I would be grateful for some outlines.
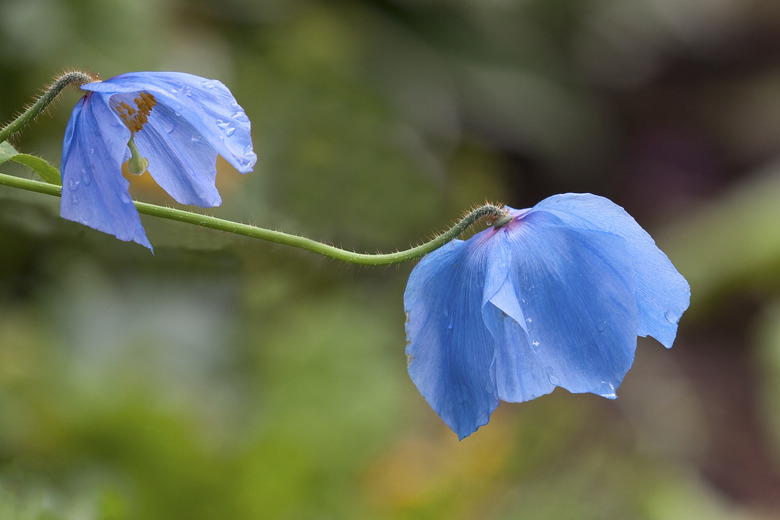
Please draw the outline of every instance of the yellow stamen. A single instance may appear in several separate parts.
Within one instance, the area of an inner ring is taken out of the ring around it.
[[[132,101],[135,103],[137,110],[124,101],[118,104],[116,107],[117,112],[124,123],[130,130],[133,133],[140,131],[145,123],[148,121],[148,117],[153,107],[157,104],[154,96],[146,92],[142,92]]]

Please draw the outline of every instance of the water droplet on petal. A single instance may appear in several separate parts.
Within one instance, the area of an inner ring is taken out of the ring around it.
[[[74,195],[71,197],[71,201],[74,206],[79,204],[80,200],[80,199],[78,196]]]
[[[217,126],[224,132],[226,136],[230,137],[234,134],[236,130],[234,126],[229,122],[221,120],[217,120]]]
[[[558,377],[553,373],[553,371],[552,367],[547,367],[547,371],[548,379],[551,384],[556,386],[560,386],[560,381]]]
[[[132,200],[129,195],[128,193],[123,192],[120,194],[120,198],[122,202],[127,204],[132,202]]]
[[[92,181],[92,177],[91,175],[86,169],[82,168],[81,175],[82,173],[82,181],[86,186],[90,185]]]
[[[533,319],[529,317],[530,318],[526,318],[526,322],[530,324],[531,323],[533,322]]]
[[[168,118],[162,118],[159,119],[161,125],[164,130],[169,134],[173,133],[175,126],[174,122]]]
[[[249,120],[245,113],[242,111],[236,111],[232,116],[233,119],[239,122],[248,122]]]
[[[597,323],[597,329],[599,333],[602,333],[605,329],[606,321],[602,321],[602,322]]]
[[[602,385],[606,385],[606,390],[602,390],[601,396],[610,399],[616,399],[617,397],[616,391],[614,384],[606,381],[602,381]]]
[[[216,87],[216,85],[214,81],[210,80],[206,80],[201,83],[201,86],[206,89],[212,89]]]
[[[68,180],[68,186],[71,191],[75,191],[79,188],[80,184],[80,180],[76,178],[72,177],[71,176]]]
[[[678,323],[678,319],[679,319],[676,314],[676,313],[670,310],[671,311],[666,311],[664,315],[666,319],[669,323],[676,324]]]
[[[194,143],[198,143],[202,141],[202,137],[199,135],[195,135],[195,134],[191,136],[191,142]]]

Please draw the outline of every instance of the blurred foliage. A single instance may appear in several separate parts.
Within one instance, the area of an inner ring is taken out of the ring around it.
[[[403,248],[443,228],[469,207],[489,199],[524,208],[555,192],[588,191],[611,197],[647,227],[692,285],[692,305],[672,351],[641,339],[636,362],[614,402],[557,391],[532,403],[500,406],[488,425],[460,443],[417,393],[405,371],[402,293],[411,266],[359,270],[288,249],[143,217],[155,254],[58,218],[58,200],[0,187],[0,519],[329,518],[741,519],[776,517],[780,508],[780,353],[780,232],[780,68],[780,10],[775,0],[334,0],[134,0],[6,0],[0,4],[0,120],[10,120],[57,71],[81,66],[107,77],[133,70],[179,70],[220,79],[229,86],[252,120],[259,167],[242,177],[221,161],[218,181],[225,203],[213,213],[369,251]],[[58,163],[65,122],[78,94],[72,91],[12,143],[19,150]],[[172,205],[147,177],[132,178],[134,197]],[[22,166],[3,163],[3,172],[32,176]]]

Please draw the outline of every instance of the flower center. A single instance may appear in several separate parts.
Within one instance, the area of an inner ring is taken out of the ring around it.
[[[152,109],[157,103],[153,95],[146,92],[141,92],[138,97],[133,99],[134,107],[124,101],[120,102],[115,108],[125,125],[134,133],[140,131],[145,123],[148,121],[148,117]]]

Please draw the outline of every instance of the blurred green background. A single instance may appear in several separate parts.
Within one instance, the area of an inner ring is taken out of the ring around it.
[[[417,393],[406,372],[402,293],[412,265],[374,269],[345,266],[295,250],[143,217],[155,253],[58,218],[58,199],[0,187],[0,518],[5,519],[673,519],[760,519],[780,516],[780,6],[776,0],[223,0],[1,0],[0,10],[0,121],[9,121],[58,71],[83,67],[106,78],[133,70],[178,70],[219,79],[229,86],[252,120],[258,168],[244,177],[220,162],[219,184],[225,203],[211,213],[367,251],[401,249],[443,229],[471,206],[489,200],[523,208],[557,192],[586,191],[608,196],[634,214],[691,283],[693,298],[672,351],[644,338],[616,401],[558,391],[530,403],[501,405],[487,426],[460,443]],[[79,94],[73,89],[13,143],[58,165],[65,123]],[[167,205],[173,202],[144,177],[132,180],[134,197]],[[2,172],[31,175],[4,163]]]

